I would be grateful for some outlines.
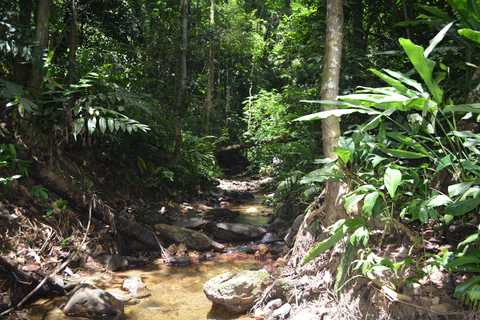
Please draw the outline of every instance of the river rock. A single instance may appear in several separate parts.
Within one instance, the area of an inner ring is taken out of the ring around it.
[[[212,216],[214,220],[226,220],[231,221],[238,217],[240,213],[239,211],[233,211],[229,209],[225,208],[215,208],[207,212],[207,216]]]
[[[209,300],[212,301],[213,305],[220,306],[228,312],[237,314],[245,312],[254,306],[258,299],[261,298],[262,292],[270,282],[269,274],[266,270],[250,271],[245,269],[240,271],[232,271],[215,277],[206,282],[204,286],[204,292]]]
[[[262,227],[252,226],[247,224],[235,223],[215,223],[213,230],[213,234],[216,238],[227,241],[231,242],[238,241],[246,241],[258,239],[268,231]]]
[[[127,291],[133,296],[137,296],[145,292],[145,285],[142,280],[141,276],[136,274],[133,274],[126,278],[123,282],[122,286],[122,290]]]
[[[106,315],[115,316],[123,315],[124,309],[123,303],[111,294],[90,284],[85,283],[77,286],[72,292],[67,302],[62,310],[64,314],[75,316],[102,316]]]
[[[182,219],[174,221],[173,224],[175,226],[186,228],[195,229],[199,228],[207,222],[206,220],[201,217],[192,217],[190,218]]]
[[[288,303],[286,303],[279,308],[274,311],[269,319],[287,319],[287,316],[290,314],[291,310],[292,309],[290,304]]]
[[[192,250],[203,251],[208,250],[211,246],[211,242],[209,238],[205,235],[197,231],[185,228],[175,226],[171,226],[164,224],[157,224],[154,228],[160,232],[160,237],[164,238],[177,243],[185,243],[188,249]]]
[[[123,256],[116,254],[112,255],[104,254],[100,254],[95,257],[95,261],[96,260],[105,265],[108,270],[115,271],[122,268],[126,268],[129,264],[128,260],[123,257]]]

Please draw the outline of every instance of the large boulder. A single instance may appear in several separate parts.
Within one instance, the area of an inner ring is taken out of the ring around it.
[[[171,241],[177,243],[185,243],[188,249],[193,250],[201,251],[205,251],[211,248],[211,240],[204,234],[194,230],[189,229],[176,226],[172,226],[164,224],[156,224],[155,229],[159,231],[160,237]]]
[[[90,284],[85,283],[77,286],[72,292],[67,302],[62,310],[64,314],[74,316],[103,316],[107,315],[112,316],[119,316],[123,314],[124,310],[123,303],[111,294]]]
[[[238,223],[215,223],[213,229],[213,234],[216,238],[227,241],[231,242],[242,241],[248,241],[258,239],[262,237],[267,231],[265,228],[246,224]]]
[[[204,292],[209,300],[216,306],[220,306],[228,312],[237,314],[245,312],[254,306],[257,301],[261,298],[262,292],[270,282],[269,273],[263,269],[256,271],[243,270],[241,271],[232,271],[215,277],[206,282],[204,286]]]

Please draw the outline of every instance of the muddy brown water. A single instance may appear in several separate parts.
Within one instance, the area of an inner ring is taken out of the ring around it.
[[[113,294],[120,295],[129,300],[125,302],[125,314],[119,319],[165,320],[238,319],[243,317],[229,314],[217,308],[212,308],[212,304],[206,297],[203,291],[204,283],[216,276],[229,271],[258,269],[262,266],[250,255],[242,253],[244,246],[240,245],[232,247],[224,254],[215,253],[215,256],[197,266],[181,267],[167,267],[160,260],[150,263],[142,268],[116,272],[114,279],[106,285],[95,284]],[[258,226],[267,225],[268,217],[265,212],[270,209],[262,204],[262,199],[257,197],[245,203],[229,206],[228,209],[242,211],[235,222],[246,223]],[[86,319],[65,317],[58,308],[67,298],[59,298],[52,300],[41,299],[29,306],[26,316],[31,320],[74,319]],[[120,290],[123,280],[131,274],[139,274],[148,289],[143,297],[132,298],[125,292]],[[250,208],[255,208],[256,212],[251,214],[252,209],[246,210]]]

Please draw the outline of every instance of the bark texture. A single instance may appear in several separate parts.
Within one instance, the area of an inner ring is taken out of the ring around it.
[[[322,85],[321,83],[322,100],[336,100],[338,95],[342,53],[343,31],[343,4],[341,0],[327,0],[327,6],[325,60],[323,68]],[[333,222],[346,216],[345,211],[341,203],[342,192],[346,192],[346,188],[342,187],[342,183],[336,182],[330,182],[326,184],[325,203],[326,218]],[[338,140],[340,136],[340,123],[338,117],[329,117],[322,120],[322,137],[324,157],[336,160],[337,156],[334,152],[334,147],[338,145]],[[336,109],[335,106],[322,105],[322,111]]]

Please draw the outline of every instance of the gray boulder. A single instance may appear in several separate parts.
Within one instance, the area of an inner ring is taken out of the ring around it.
[[[72,316],[103,316],[107,315],[112,316],[119,316],[123,314],[124,310],[124,306],[122,302],[109,293],[90,284],[85,283],[77,286],[71,293],[67,302],[62,310],[64,314]]]
[[[261,298],[262,292],[271,281],[267,271],[262,269],[257,271],[241,270],[243,271],[233,271],[214,277],[204,284],[204,292],[209,300],[212,301],[213,305],[220,306],[228,312],[237,314],[246,312],[256,304],[257,300]]]
[[[211,242],[209,238],[204,234],[197,231],[185,228],[175,226],[171,226],[164,224],[156,224],[155,229],[160,232],[159,236],[164,239],[177,243],[185,243],[188,249],[192,250],[203,251],[208,250],[211,246]]]
[[[258,239],[262,237],[267,231],[265,228],[246,224],[238,223],[216,223],[213,228],[213,234],[216,238],[227,241],[246,241]]]

